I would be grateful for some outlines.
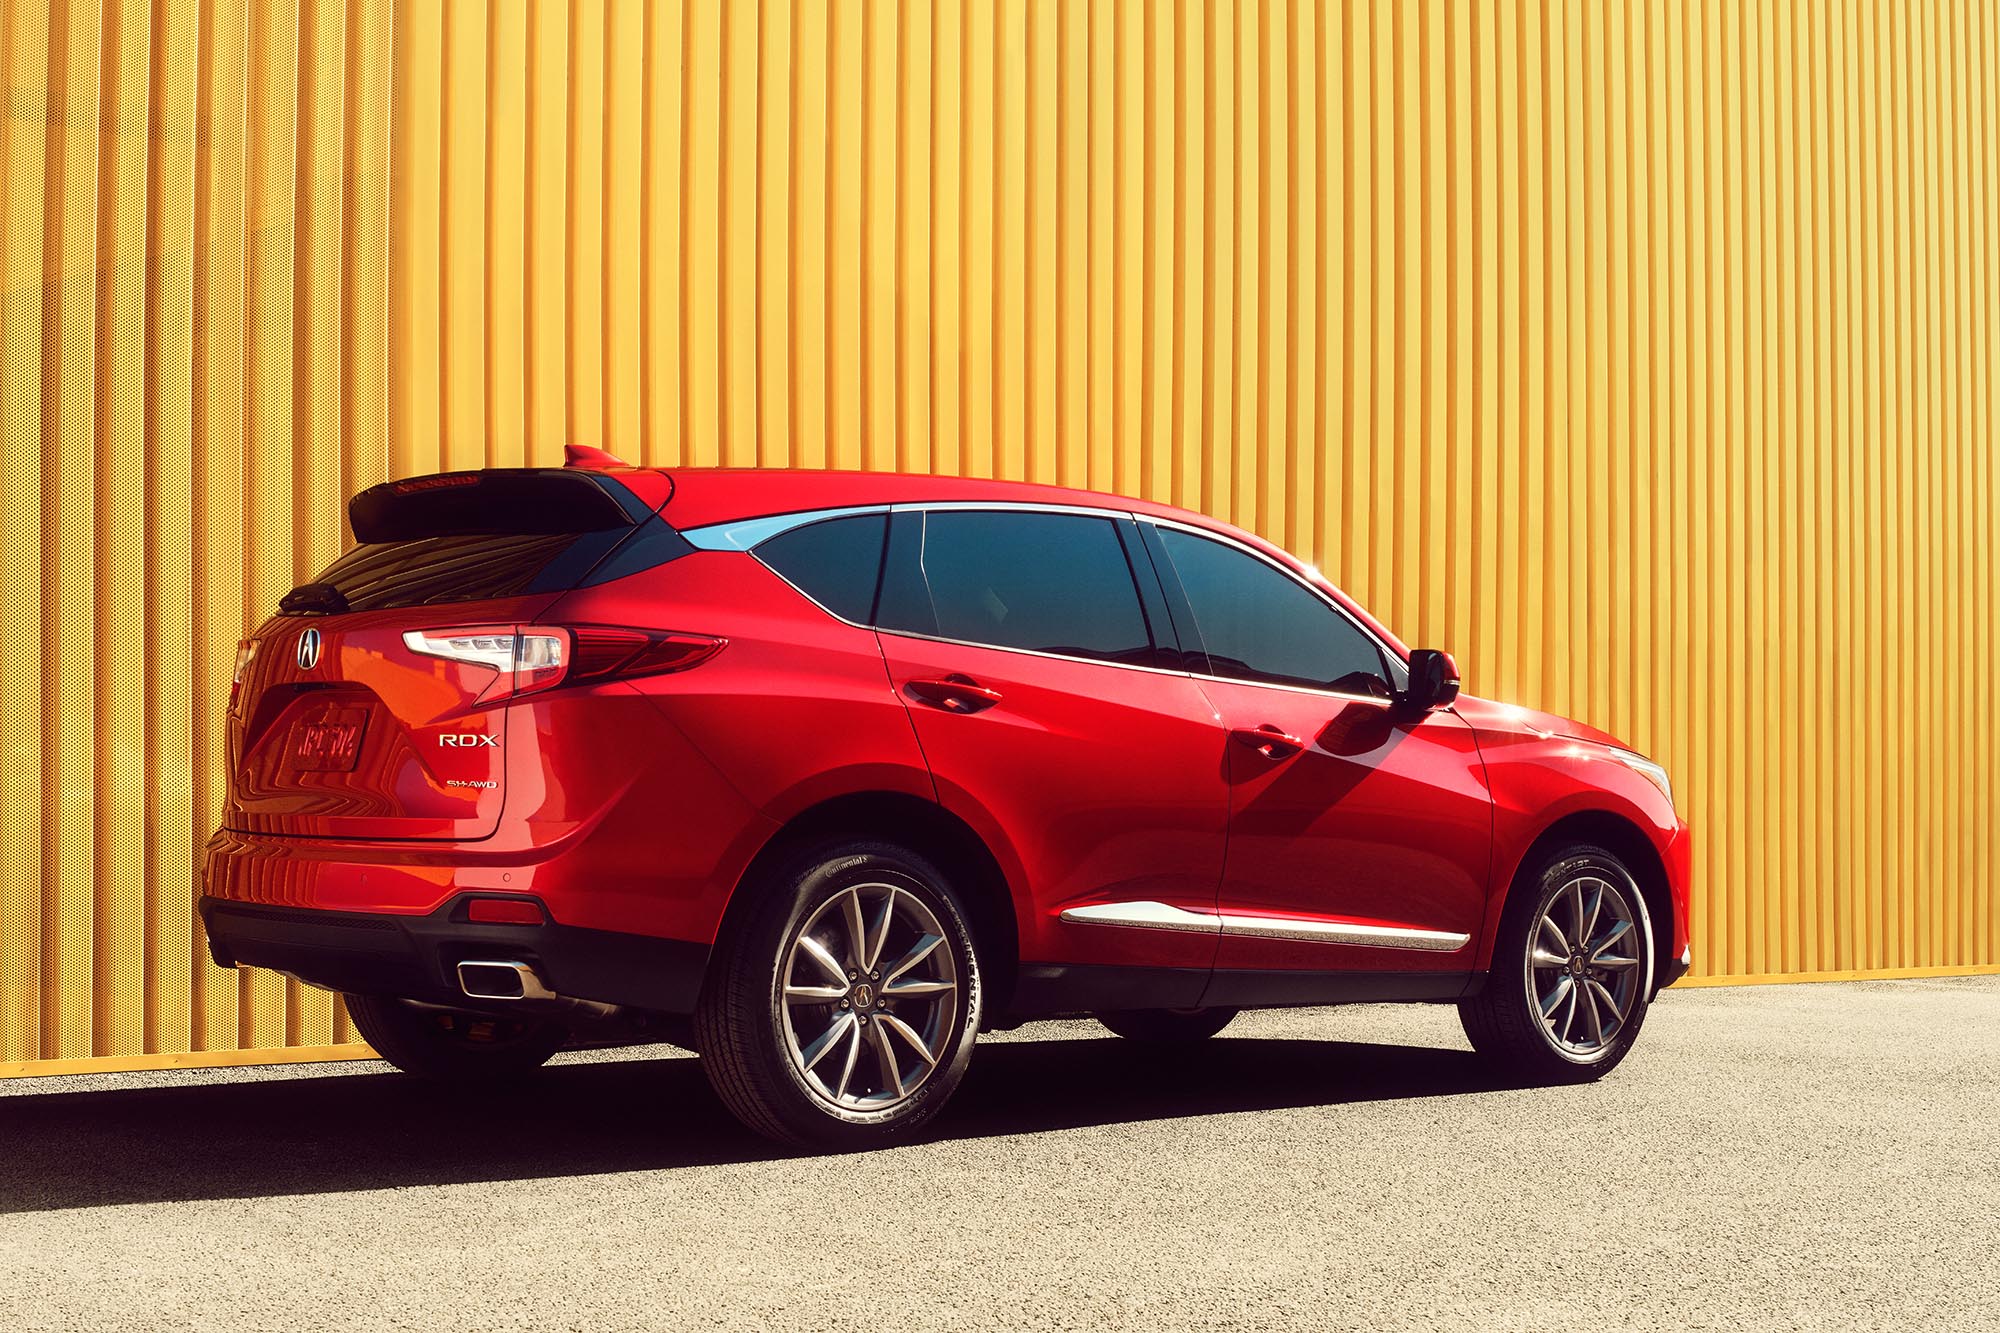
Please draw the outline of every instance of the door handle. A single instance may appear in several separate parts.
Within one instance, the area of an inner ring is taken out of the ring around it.
[[[1000,702],[1001,695],[998,691],[983,687],[970,677],[958,672],[941,679],[921,679],[908,681],[904,687],[905,693],[918,701],[946,712],[961,714],[978,713]]]
[[[1307,742],[1268,723],[1256,728],[1235,728],[1230,731],[1232,738],[1254,749],[1268,759],[1280,759],[1287,758],[1304,750]]]

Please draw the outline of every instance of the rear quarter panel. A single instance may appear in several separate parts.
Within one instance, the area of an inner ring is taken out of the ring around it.
[[[787,820],[824,800],[856,792],[894,792],[934,800],[936,793],[906,710],[895,695],[873,631],[846,624],[830,615],[745,552],[701,551],[609,584],[575,591],[550,610],[548,618],[568,624],[603,623],[722,636],[729,642],[717,656],[689,671],[634,679],[629,684],[702,761],[706,781],[719,782],[757,814],[755,844],[736,848],[714,868],[714,883],[699,912],[705,932],[692,938],[711,939],[734,885],[762,843]]]

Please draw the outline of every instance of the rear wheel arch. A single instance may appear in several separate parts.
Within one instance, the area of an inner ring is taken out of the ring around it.
[[[1668,965],[1673,962],[1674,910],[1666,868],[1655,846],[1640,827],[1627,818],[1608,810],[1575,811],[1555,821],[1533,841],[1516,863],[1509,878],[1503,912],[1495,922],[1495,936],[1510,914],[1526,910],[1525,902],[1533,890],[1533,877],[1550,856],[1575,845],[1595,845],[1617,856],[1637,883],[1651,924],[1652,948],[1650,993],[1658,987]]]
[[[1019,951],[1019,932],[1014,895],[997,857],[971,826],[936,802],[896,791],[870,791],[844,794],[803,809],[785,822],[753,857],[730,894],[716,938],[715,950],[723,950],[749,914],[759,888],[788,860],[814,845],[858,838],[878,840],[904,846],[936,864],[953,881],[980,952],[990,1015],[1003,1013],[1011,997]]]

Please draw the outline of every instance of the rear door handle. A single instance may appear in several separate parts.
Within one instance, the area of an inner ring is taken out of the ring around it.
[[[941,679],[910,680],[903,689],[913,699],[946,712],[961,714],[978,713],[1000,702],[1001,695],[998,691],[983,687],[970,677],[958,672]]]
[[[1302,751],[1307,746],[1305,741],[1280,729],[1272,724],[1265,724],[1257,728],[1235,728],[1231,730],[1232,738],[1254,749],[1265,757],[1271,759],[1287,758]]]

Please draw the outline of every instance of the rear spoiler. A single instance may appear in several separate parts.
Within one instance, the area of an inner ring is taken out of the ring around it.
[[[485,534],[579,533],[637,526],[657,511],[671,493],[671,481],[662,474],[633,471],[626,474],[646,491],[661,491],[658,499],[650,502],[618,475],[598,465],[561,468],[489,469],[436,474],[381,483],[355,495],[349,505],[349,519],[356,541],[367,544],[414,540],[427,537]]]

